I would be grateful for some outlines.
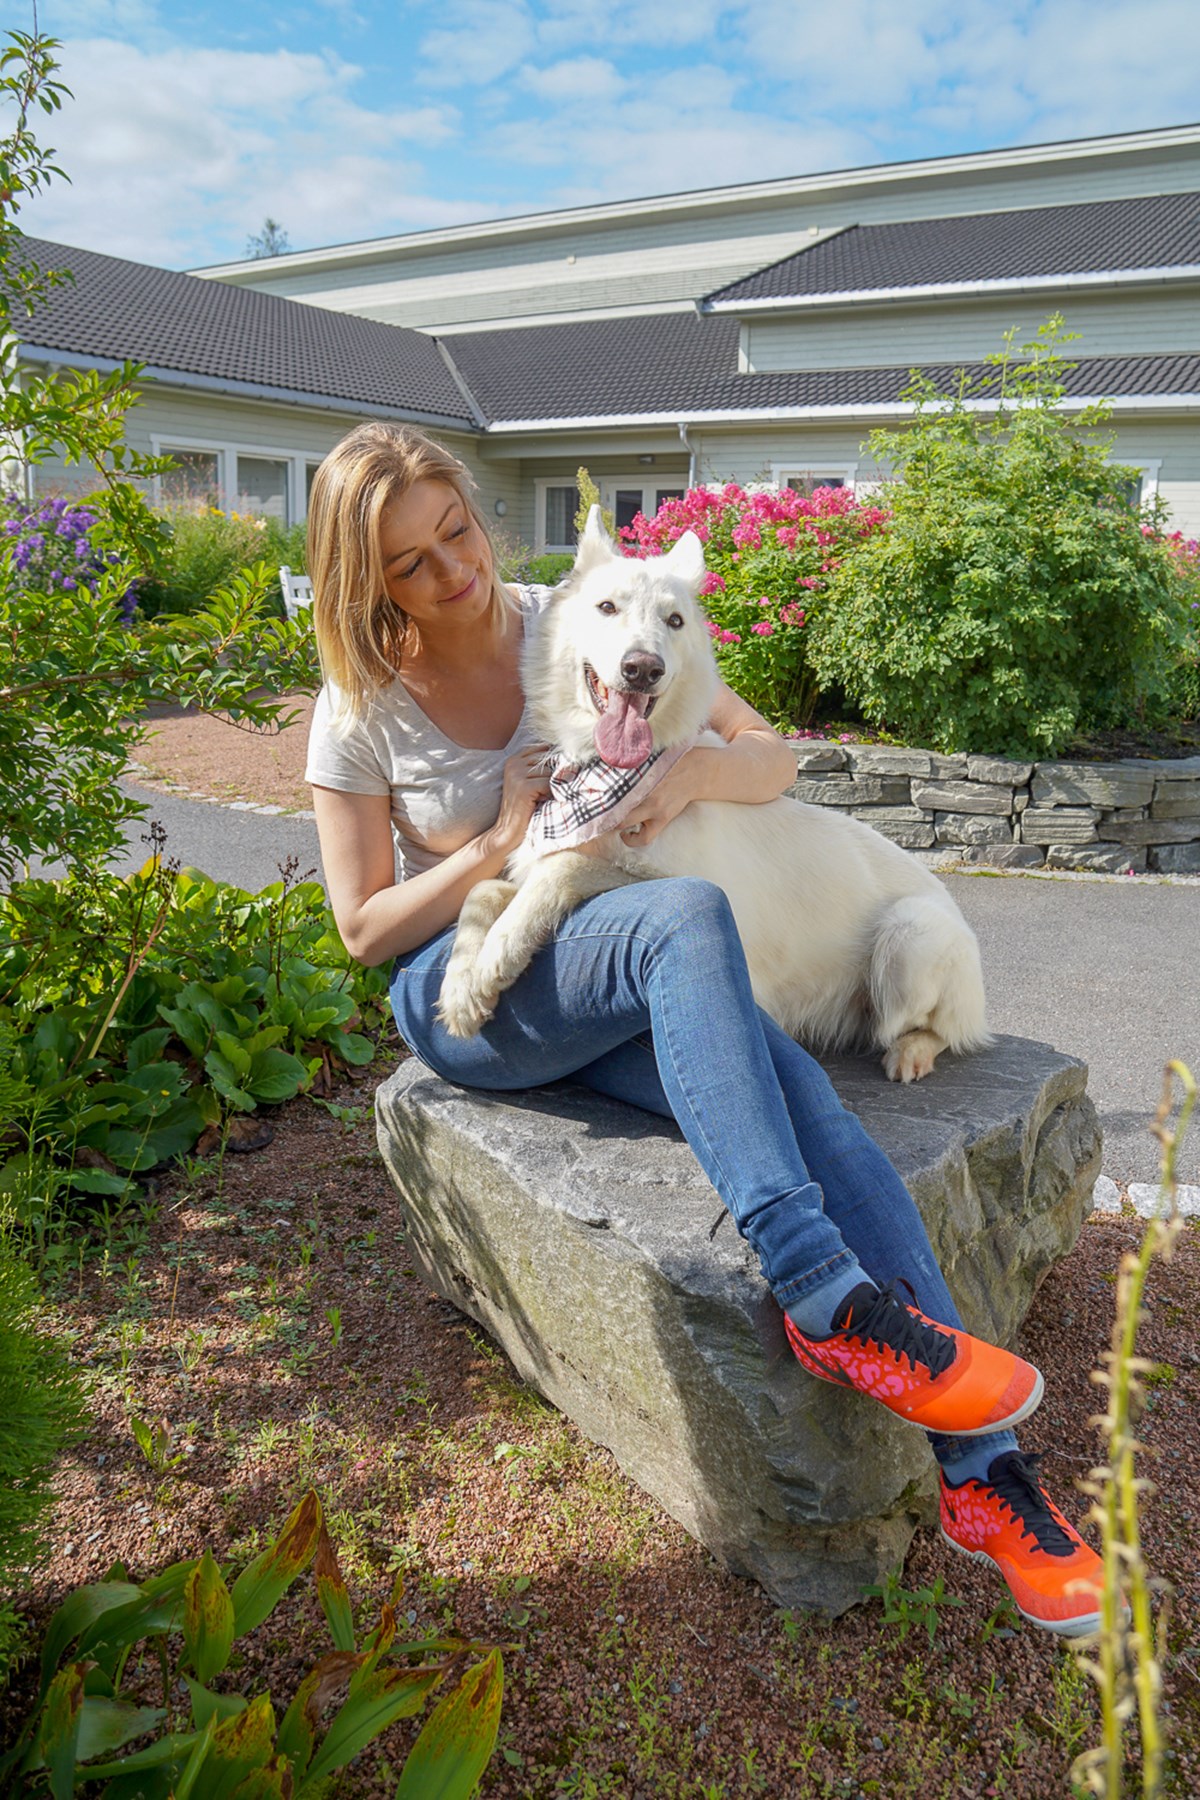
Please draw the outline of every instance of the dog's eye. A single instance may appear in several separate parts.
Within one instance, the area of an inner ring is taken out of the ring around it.
[[[598,612],[608,616],[615,615],[618,609],[614,603],[608,599],[599,603],[597,607]]]
[[[669,616],[666,622],[669,628],[676,630],[682,629],[684,625],[684,619],[677,611]]]

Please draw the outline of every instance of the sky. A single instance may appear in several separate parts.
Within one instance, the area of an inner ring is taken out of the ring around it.
[[[37,26],[61,42],[62,75],[75,96],[36,129],[68,176],[25,208],[20,223],[31,235],[177,269],[241,258],[269,215],[297,250],[537,211],[843,168],[1196,122],[1200,115],[1200,34],[1194,0],[673,0],[418,0],[413,5],[361,0],[39,0]],[[32,29],[31,0],[8,0],[6,26]]]

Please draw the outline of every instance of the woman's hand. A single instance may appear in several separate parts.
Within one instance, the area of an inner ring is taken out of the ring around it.
[[[695,799],[703,796],[702,765],[697,750],[691,750],[680,758],[643,800],[639,801],[619,831],[620,840],[631,848],[644,848]]]
[[[490,850],[507,855],[522,842],[537,804],[550,793],[550,778],[544,766],[548,755],[548,745],[531,745],[513,754],[504,763],[501,803],[496,822],[484,835]]]

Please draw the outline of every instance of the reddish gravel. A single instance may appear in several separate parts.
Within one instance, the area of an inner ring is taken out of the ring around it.
[[[22,1603],[38,1623],[72,1586],[99,1577],[117,1556],[140,1575],[204,1547],[240,1566],[310,1484],[321,1493],[364,1629],[400,1571],[414,1629],[454,1626],[509,1644],[501,1749],[482,1786],[485,1796],[903,1796],[1043,1800],[1068,1793],[1071,1755],[1095,1737],[1094,1703],[1061,1646],[998,1610],[1002,1590],[988,1572],[955,1557],[931,1530],[919,1532],[902,1579],[909,1591],[942,1578],[962,1605],[943,1607],[931,1642],[920,1624],[904,1638],[873,1600],[839,1621],[782,1618],[754,1586],[725,1572],[572,1427],[520,1384],[500,1352],[410,1272],[399,1208],[374,1149],[369,1080],[336,1097],[363,1112],[351,1131],[306,1100],[280,1110],[271,1147],[158,1193],[152,1220],[92,1254],[56,1297],[55,1314],[95,1379],[94,1428],[61,1470],[55,1556]],[[1200,1231],[1189,1225],[1170,1265],[1155,1272],[1143,1348],[1160,1365],[1143,1434],[1159,1493],[1145,1509],[1148,1560],[1177,1587],[1167,1688],[1174,1757],[1170,1794],[1200,1793],[1196,1530],[1200,1348],[1193,1299],[1200,1271]],[[1116,1263],[1141,1230],[1136,1219],[1109,1216],[1086,1225],[1079,1247],[1045,1282],[1020,1345],[1047,1373],[1047,1399],[1026,1435],[1053,1489],[1079,1517],[1070,1484],[1094,1459],[1092,1368],[1108,1340]],[[245,1692],[267,1684],[281,1709],[328,1640],[306,1587],[258,1631],[237,1680]],[[345,1796],[390,1796],[414,1723],[364,1754],[336,1791]],[[157,1477],[135,1447],[128,1424],[130,1404],[146,1419],[166,1415],[184,1459]],[[27,1672],[6,1699],[9,1721],[23,1708]]]

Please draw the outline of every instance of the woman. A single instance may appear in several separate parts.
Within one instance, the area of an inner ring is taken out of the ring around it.
[[[799,1361],[814,1375],[865,1392],[927,1430],[940,1469],[943,1531],[958,1548],[996,1564],[1026,1617],[1058,1634],[1077,1635],[1097,1627],[1102,1565],[1049,1500],[1011,1430],[1039,1404],[1043,1379],[1028,1363],[963,1331],[915,1207],[894,1168],[838,1100],[820,1067],[756,1006],[726,897],[704,881],[639,882],[584,901],[537,956],[476,1039],[452,1039],[434,1013],[460,907],[475,882],[499,875],[548,788],[539,768],[545,747],[527,742],[519,677],[519,652],[548,597],[546,589],[508,589],[501,583],[465,467],[411,427],[370,423],[348,434],[315,476],[308,523],[314,621],[326,682],[315,711],[308,767],[332,908],[349,951],[368,966],[394,959],[391,999],[399,1031],[418,1056],[448,1080],[484,1089],[518,1089],[566,1077],[675,1120],[763,1266]],[[692,748],[622,827],[644,845],[695,798],[766,803],[795,779],[790,749],[746,703],[722,686],[711,719],[725,746]]]

